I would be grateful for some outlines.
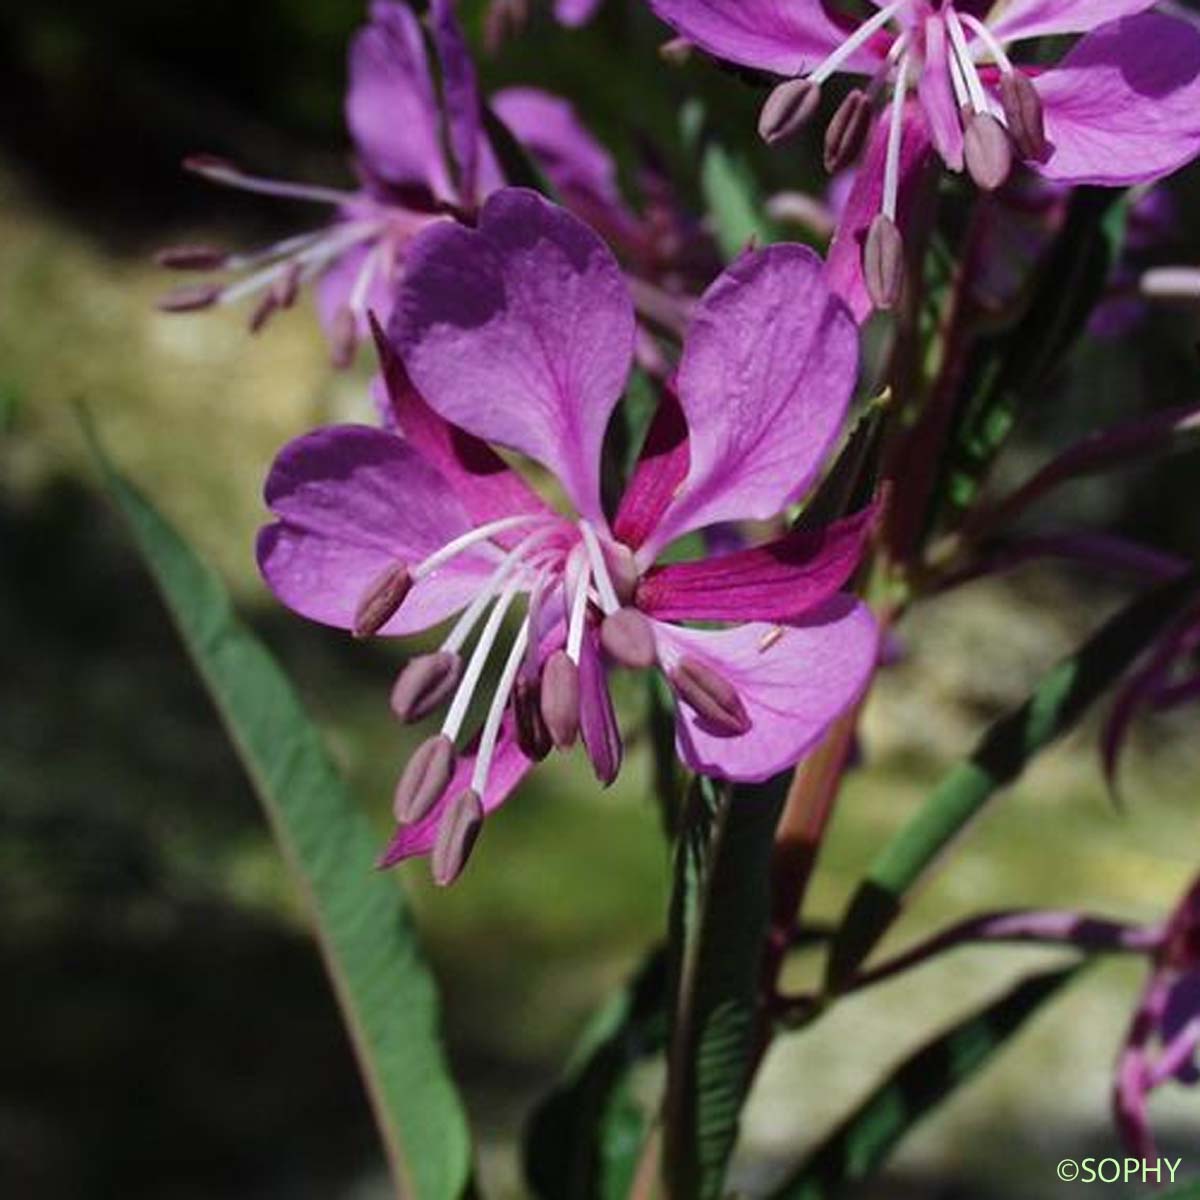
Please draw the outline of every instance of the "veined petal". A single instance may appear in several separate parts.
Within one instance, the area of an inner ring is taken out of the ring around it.
[[[682,702],[677,702],[677,747],[682,758],[696,771],[740,781],[762,781],[793,765],[819,741],[831,723],[862,696],[875,666],[879,633],[867,607],[848,597],[838,597],[808,615],[802,623],[783,627],[757,622],[722,631],[699,631],[654,621],[660,660],[668,672],[685,654],[716,671],[736,689],[751,723],[747,733],[732,737],[708,730],[702,718]]]
[[[874,309],[867,290],[863,272],[863,246],[871,223],[881,210],[888,132],[886,115],[877,121],[867,152],[855,175],[853,184],[830,245],[826,266],[826,279],[831,288],[846,301],[858,321],[864,321]],[[910,102],[906,110],[901,140],[897,219],[902,231],[906,226],[921,172],[929,160],[932,148],[926,122],[919,105]]]
[[[432,0],[430,7],[432,33],[441,65],[448,140],[458,171],[459,198],[464,207],[471,208],[480,198],[478,191],[479,160],[482,134],[477,78],[471,55],[456,17],[452,0]]]
[[[1142,12],[1152,7],[1158,0],[1008,0],[1004,4],[995,6],[1000,10],[996,18],[988,23],[990,29],[1002,43],[1044,36],[1087,32],[1105,23]]]
[[[828,600],[842,588],[859,563],[877,514],[875,505],[851,517],[816,530],[796,530],[766,545],[695,561],[652,568],[638,583],[635,603],[640,610],[660,620],[790,621]]]
[[[524,189],[502,189],[486,201],[477,231],[449,224],[428,229],[413,242],[390,333],[420,394],[443,418],[478,436],[528,455],[556,473],[582,517],[603,523],[599,492],[600,449],[611,412],[621,396],[632,360],[635,331],[633,306],[616,260],[594,233],[572,215]]]
[[[287,444],[274,462],[265,487],[265,500],[279,521],[261,530],[258,546],[259,566],[268,584],[280,599],[307,618],[350,629],[363,594],[391,565],[415,563],[472,527],[468,514],[447,482],[418,452],[393,434],[363,426],[335,426],[310,433]],[[386,635],[409,632],[435,624],[465,604],[495,563],[482,555],[468,551],[414,586],[395,616],[379,631]]]
[[[829,14],[821,0],[796,3],[792,0],[649,0],[652,11],[678,33],[716,57],[785,75],[797,75],[814,67],[840,45],[855,30],[852,22],[840,23]],[[857,73],[874,73],[887,50],[870,42],[847,59],[841,70]]]
[[[372,0],[369,23],[353,35],[348,56],[349,81],[345,104],[346,122],[359,153],[370,173],[394,185],[426,185],[442,200],[455,198],[441,149],[439,109],[419,25],[409,6],[399,0]]]
[[[1046,133],[1051,149],[1047,160],[1035,168],[1049,178],[1071,184],[1124,185],[1152,180],[1172,172],[1200,153],[1200,29],[1173,17],[1148,12],[1108,24],[1083,38],[1058,65],[1033,79],[1044,108]]]
[[[392,867],[408,858],[428,854],[434,846],[441,817],[453,799],[469,786],[474,768],[476,755],[473,749],[458,759],[455,771],[441,797],[426,816],[414,824],[398,827],[378,863],[379,868]],[[505,802],[533,766],[517,745],[511,716],[506,716],[496,747],[482,798],[484,813],[492,812]]]
[[[449,484],[475,524],[483,524],[509,515],[551,511],[538,494],[483,441],[446,421],[428,406],[412,384],[402,362],[376,325],[376,341],[388,403],[391,424]],[[498,535],[497,540],[503,544],[514,543],[524,535],[521,531]]]
[[[793,245],[778,245],[741,256],[707,291],[698,303],[686,337],[678,374],[678,393],[688,426],[690,465],[683,487],[641,552],[646,557],[686,531],[723,521],[771,518],[808,490],[840,433],[858,371],[858,332],[849,310],[824,282],[821,261],[809,248]]]

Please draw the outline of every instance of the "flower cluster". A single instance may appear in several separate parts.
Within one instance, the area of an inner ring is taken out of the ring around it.
[[[693,769],[733,780],[762,780],[795,763],[863,690],[875,660],[875,627],[865,606],[839,593],[857,565],[874,515],[869,509],[825,528],[794,530],[761,546],[669,565],[655,565],[663,549],[690,532],[730,521],[773,519],[807,491],[839,437],[857,373],[857,335],[851,315],[824,283],[819,260],[807,249],[782,245],[744,255],[696,303],[672,390],[665,393],[629,485],[611,519],[600,502],[603,439],[631,368],[636,328],[633,305],[616,259],[579,219],[522,189],[503,189],[486,202],[475,229],[442,223],[413,242],[390,328],[379,337],[394,428],[336,427],[305,435],[283,450],[268,479],[265,496],[277,519],[259,539],[259,563],[275,594],[304,615],[364,636],[414,633],[459,614],[438,650],[410,661],[396,682],[392,705],[402,720],[418,720],[449,701],[440,732],[420,747],[400,779],[394,802],[399,829],[384,863],[433,850],[435,877],[445,884],[459,872],[484,814],[502,803],[533,762],[580,739],[601,782],[610,783],[620,768],[622,744],[605,679],[612,667],[661,670],[676,695],[678,753]],[[466,716],[511,608],[524,608],[476,737],[463,743]],[[557,513],[493,452],[492,445],[516,452],[549,470],[573,512]],[[481,625],[470,656],[463,648]]]
[[[160,304],[177,312],[253,299],[253,331],[311,287],[338,366],[373,345],[378,422],[315,428],[286,444],[269,470],[257,564],[277,599],[304,617],[363,639],[426,636],[396,676],[389,703],[400,723],[437,722],[399,773],[392,804],[396,827],[379,865],[425,856],[441,886],[461,876],[485,822],[541,760],[579,745],[602,786],[619,776],[626,740],[609,689],[616,671],[655,673],[674,710],[674,755],[695,775],[752,786],[798,768],[771,862],[771,915],[753,1019],[815,1019],[835,1000],[967,940],[1021,940],[1146,954],[1151,970],[1115,1072],[1116,1121],[1137,1154],[1153,1157],[1147,1098],[1160,1085],[1200,1079],[1200,884],[1164,923],[1134,927],[1064,912],[1013,911],[976,917],[881,965],[861,966],[937,850],[1109,683],[1119,687],[1101,742],[1110,782],[1134,714],[1200,697],[1200,617],[1191,565],[1180,556],[1093,531],[1013,535],[1013,523],[1060,483],[1182,445],[1200,429],[1200,408],[1183,405],[1093,431],[1014,490],[991,495],[981,484],[1023,401],[1043,388],[1074,338],[1120,336],[1141,316],[1145,299],[1196,296],[1197,271],[1144,267],[1177,221],[1161,179],[1200,154],[1200,23],[1142,0],[645,0],[676,35],[668,62],[690,46],[768,80],[757,132],[777,145],[810,123],[836,90],[823,141],[828,195],[782,192],[764,206],[763,238],[745,236],[754,190],[738,191],[738,156],[706,157],[699,189],[672,178],[652,150],[617,162],[566,99],[522,83],[485,97],[451,0],[430,0],[421,18],[401,0],[374,0],[350,47],[345,112],[359,185],[349,190],[264,179],[209,155],[186,164],[209,181],[333,209],[321,226],[246,254],[189,244],[162,252],[163,266],[204,273]],[[779,992],[779,972],[838,789],[857,748],[855,718],[910,604],[988,573],[1048,555],[1165,584],[1004,721],[880,860],[835,933],[826,992],[794,999]],[[496,46],[526,24],[527,0],[494,0],[482,10],[485,40]],[[548,8],[567,27],[588,23],[599,0],[559,0]],[[770,239],[771,222],[796,221],[829,251]],[[874,322],[863,371],[859,327],[874,312],[902,306],[899,318]],[[705,127],[681,140],[706,153]],[[751,1075],[769,1028],[744,1065]]]

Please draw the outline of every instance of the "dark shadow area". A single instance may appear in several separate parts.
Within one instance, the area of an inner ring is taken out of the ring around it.
[[[0,973],[0,1177],[13,1197],[329,1196],[333,1185],[379,1165],[377,1144],[353,1058],[314,947],[295,927],[223,900],[209,875],[240,846],[263,837],[256,803],[150,586],[101,502],[77,485],[59,482],[24,510],[0,509],[0,677],[2,813],[0,817]]]

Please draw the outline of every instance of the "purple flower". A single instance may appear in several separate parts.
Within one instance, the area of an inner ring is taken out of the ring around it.
[[[480,105],[473,65],[449,0],[431,0],[431,27],[441,66],[442,85],[440,100],[432,77],[421,29],[410,8],[399,0],[372,0],[369,23],[354,35],[348,53],[349,84],[344,108],[361,186],[353,191],[258,178],[212,156],[196,156],[184,164],[209,180],[249,191],[332,206],[336,213],[332,222],[248,254],[229,254],[205,247],[185,246],[164,250],[159,261],[176,268],[232,271],[236,278],[177,289],[162,300],[162,307],[177,312],[256,298],[249,323],[256,332],[277,310],[291,306],[303,286],[314,283],[319,314],[338,365],[348,365],[358,340],[366,334],[368,310],[386,320],[411,240],[428,225],[475,212],[483,198],[503,182],[480,124]]]
[[[609,249],[577,218],[525,190],[504,189],[486,202],[475,230],[444,222],[414,242],[382,355],[397,431],[343,425],[311,433],[284,448],[267,479],[266,498],[277,519],[260,534],[259,564],[274,593],[304,616],[363,635],[414,633],[459,614],[439,650],[412,660],[397,680],[392,705],[403,719],[417,719],[450,702],[440,732],[417,751],[396,788],[397,831],[383,865],[432,851],[434,878],[449,883],[462,867],[484,814],[502,803],[534,761],[581,738],[597,775],[607,785],[618,773],[623,749],[606,682],[612,666],[662,669],[676,695],[678,753],[697,771],[737,780],[762,780],[794,764],[863,691],[875,663],[877,631],[866,607],[839,592],[858,562],[875,515],[871,509],[824,529],[793,531],[758,548],[657,566],[663,548],[692,531],[730,521],[774,519],[808,490],[839,438],[856,377],[858,341],[852,316],[823,283],[820,261],[806,248],[783,244],[743,256],[710,287],[696,306],[677,372],[677,388],[661,405],[628,488],[610,519],[600,501],[601,444],[631,368],[636,324],[627,285]],[[509,613],[522,600],[523,616],[505,651],[481,730],[464,746],[464,721]],[[488,443],[520,453],[548,471],[575,515],[559,515],[495,454]],[[470,656],[463,648],[481,625]]]
[[[1200,32],[1186,21],[1147,11],[1154,0],[1017,0],[992,6],[975,0],[893,0],[860,23],[832,12],[824,2],[781,6],[774,0],[649,0],[655,12],[683,36],[720,58],[794,77],[774,91],[764,107],[760,130],[770,142],[787,136],[815,114],[822,85],[837,73],[868,77],[869,89],[851,91],[831,121],[826,134],[826,164],[845,164],[867,140],[876,97],[892,90],[863,170],[862,192],[874,204],[865,237],[857,224],[845,233],[865,257],[866,287],[879,307],[895,301],[902,256],[897,228],[905,183],[932,148],[952,171],[967,170],[980,186],[993,190],[1007,178],[1015,156],[1049,179],[1071,184],[1124,185],[1152,180],[1172,172],[1200,152]],[[1084,34],[1057,65],[1046,69],[1014,61],[1009,49],[1032,38]]]
[[[1158,1155],[1149,1122],[1148,1103],[1150,1093],[1171,1079],[1193,1087],[1200,1079],[1197,1051],[1200,1046],[1200,881],[1195,882],[1157,938],[1152,969],[1134,1013],[1117,1066],[1113,1100],[1116,1122],[1132,1151],[1148,1159]]]

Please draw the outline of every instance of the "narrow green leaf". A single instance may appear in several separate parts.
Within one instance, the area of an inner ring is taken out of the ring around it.
[[[86,432],[112,498],[121,511],[261,801],[274,835],[309,906],[317,939],[359,1061],[399,1195],[436,1200],[465,1196],[471,1191],[471,1147],[464,1111],[447,1070],[439,1029],[439,1007],[434,982],[419,949],[410,912],[394,880],[372,870],[378,848],[376,836],[331,761],[319,735],[277,662],[235,614],[223,584],[135,488],[117,473],[88,426]]]
[[[1026,703],[991,726],[969,760],[953,768],[911,821],[886,846],[855,893],[831,948],[827,986],[834,992],[847,982],[900,912],[905,895],[922,878],[951,839],[964,829],[998,790],[1015,780],[1034,756],[1074,725],[1090,705],[1134,662],[1198,588],[1195,573],[1139,597],[1110,620],[1080,649],[1045,676]]]
[[[1000,998],[931,1041],[907,1059],[771,1194],[771,1200],[829,1200],[876,1172],[902,1137],[925,1115],[974,1074],[984,1067],[1036,1011],[1078,973],[1079,966],[1031,976]]]
[[[564,1080],[536,1107],[526,1131],[524,1157],[526,1177],[533,1193],[544,1200],[623,1200],[628,1195],[640,1152],[648,1130],[647,1115],[630,1094],[630,1075],[636,1065],[662,1052],[666,1042],[667,971],[664,951],[655,951],[625,988],[601,1009],[585,1033]]]
[[[734,1148],[755,1052],[754,1032],[760,971],[769,917],[769,868],[773,837],[790,777],[784,776],[764,785],[729,788],[701,778],[694,787],[677,854],[676,881],[672,903],[671,944],[675,957],[676,1003],[671,1034],[664,1137],[665,1172],[672,1200],[714,1200],[722,1195],[727,1164]]]

